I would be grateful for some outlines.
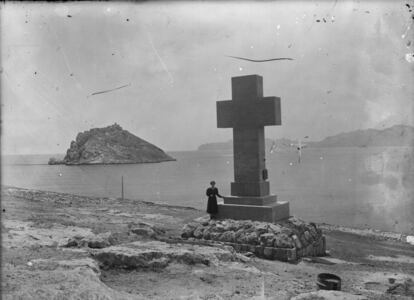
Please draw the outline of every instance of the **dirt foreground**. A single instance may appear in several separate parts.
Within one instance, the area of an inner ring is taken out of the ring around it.
[[[3,187],[1,199],[2,211],[2,285],[1,290],[3,299],[331,299],[414,299],[414,246],[407,243],[396,234],[369,234],[348,228],[326,225],[321,226],[326,236],[328,256],[321,258],[304,258],[294,264],[260,259],[246,253],[236,253],[231,247],[218,244],[214,246],[191,243],[180,240],[181,230],[186,223],[205,216],[204,212],[191,208],[161,205],[137,200],[87,197],[73,195],[8,187]],[[316,291],[316,274],[328,272],[338,275],[342,280],[342,292]]]

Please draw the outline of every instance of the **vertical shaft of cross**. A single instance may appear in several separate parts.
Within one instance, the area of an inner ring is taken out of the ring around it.
[[[233,131],[234,165],[235,166],[234,175],[235,182],[250,182],[255,181],[259,182],[263,181],[263,171],[265,168],[265,154],[264,131],[263,126],[258,128],[247,129],[241,128],[235,128]]]
[[[265,162],[265,152],[264,131],[264,127],[262,126],[256,128],[234,128],[233,131],[234,167],[234,181],[231,185],[231,194],[235,196],[261,196],[268,195],[269,191],[267,182],[266,181],[267,178],[263,176],[266,171]]]

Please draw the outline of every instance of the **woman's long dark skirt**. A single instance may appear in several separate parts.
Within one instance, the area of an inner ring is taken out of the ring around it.
[[[217,198],[214,196],[208,198],[207,209],[207,213],[212,214],[216,214],[218,211]]]

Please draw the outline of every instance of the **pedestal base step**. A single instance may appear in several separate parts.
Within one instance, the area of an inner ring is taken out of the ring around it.
[[[225,204],[218,204],[218,213],[215,217],[218,219],[249,220],[267,222],[273,223],[277,221],[288,219],[290,217],[289,206],[289,202],[277,202],[270,205],[264,206],[247,205]]]
[[[269,195],[267,196],[259,196],[255,197],[251,196],[225,196],[224,199],[224,204],[246,205],[261,206],[270,206],[277,202],[277,196],[275,195]]]

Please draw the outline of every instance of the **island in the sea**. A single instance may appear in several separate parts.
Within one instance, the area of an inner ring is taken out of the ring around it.
[[[168,155],[161,149],[150,143],[136,136],[125,130],[120,125],[116,124],[102,128],[94,128],[78,134],[75,141],[72,141],[64,159],[60,160],[55,158],[50,158],[49,164],[83,165],[86,164],[121,164],[144,163],[152,163],[176,160]]]

